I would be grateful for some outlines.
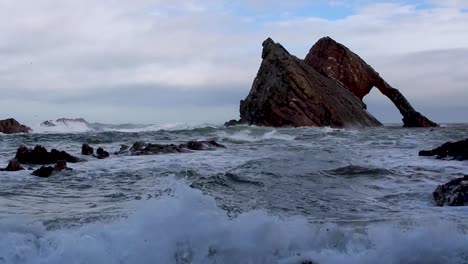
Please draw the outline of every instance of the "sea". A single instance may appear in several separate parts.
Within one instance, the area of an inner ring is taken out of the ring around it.
[[[468,162],[445,160],[417,156],[420,150],[434,148],[446,142],[466,139],[468,134],[468,124],[450,124],[437,128],[404,129],[398,125],[361,129],[305,128],[270,128],[250,126],[194,125],[175,124],[159,125],[119,125],[77,124],[58,124],[54,127],[35,127],[31,134],[0,135],[0,166],[4,167],[14,157],[18,147],[40,145],[65,151],[88,161],[68,165],[74,170],[43,178],[32,176],[30,170],[15,172],[0,172],[0,263],[17,264],[99,264],[103,263],[226,264],[291,264],[314,263],[321,264],[468,263],[468,207],[436,207],[432,195],[437,186],[468,173]],[[184,143],[191,140],[216,140],[227,148],[186,153],[143,156],[114,155],[122,144],[131,145],[137,141],[152,143]],[[103,160],[81,155],[82,143],[105,148],[112,156]]]

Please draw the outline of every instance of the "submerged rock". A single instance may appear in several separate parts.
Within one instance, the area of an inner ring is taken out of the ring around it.
[[[11,172],[25,170],[20,164],[17,160],[10,160],[6,168],[4,169],[0,169],[0,171],[7,171]]]
[[[109,157],[110,155],[109,153],[102,148],[98,148],[96,152],[95,158],[96,156],[99,159],[104,159]]]
[[[293,56],[284,48],[268,38],[263,44],[262,63],[249,94],[245,100],[241,101],[240,108],[241,120],[249,124],[274,127],[291,126],[295,127],[302,126],[360,127],[378,126],[382,124],[365,110],[365,106],[361,100],[339,82],[333,79],[326,77],[305,61]]]
[[[400,91],[389,85],[375,70],[356,54],[342,44],[338,43],[329,37],[326,37],[319,40],[311,49],[304,60],[322,74],[340,82],[361,100],[375,87],[383,94],[391,100],[403,116],[403,122],[405,127],[436,127],[438,125],[421,114],[414,109],[406,98],[402,95]]]
[[[23,133],[29,133],[31,130],[32,129],[28,127],[19,123],[18,121],[12,118],[4,120],[0,120],[0,133],[8,134]]]
[[[94,154],[94,150],[91,146],[87,144],[83,144],[82,146],[82,150],[81,151],[82,155],[92,155]]]
[[[54,167],[48,166],[43,166],[40,168],[32,172],[32,175],[40,177],[45,178],[49,177],[54,174],[63,171],[69,171],[73,169],[67,167],[67,165],[66,161],[62,160],[60,161],[58,161]]]
[[[53,149],[48,153],[47,149],[40,145],[37,145],[33,150],[24,146],[18,148],[15,158],[19,163],[24,164],[41,164],[41,165],[57,163],[59,160],[63,160],[67,162],[75,163],[80,161],[78,158],[71,155],[64,151],[60,151]]]
[[[436,148],[432,150],[424,150],[419,152],[419,156],[436,156],[437,159],[441,159],[450,158],[461,161],[464,160],[468,160],[468,139],[467,139],[456,142],[452,143],[453,142],[448,142],[439,147]]]
[[[436,190],[434,191],[433,196],[435,201],[438,206],[464,206],[468,205],[468,174],[467,176],[453,180],[446,184],[438,186]]]
[[[116,152],[116,155],[126,154],[133,155],[150,155],[161,154],[180,153],[189,152],[192,150],[200,151],[201,150],[213,150],[219,148],[225,148],[225,146],[213,140],[209,141],[191,141],[187,143],[178,145],[172,144],[155,144],[140,142],[136,142],[130,147],[122,145],[120,150]]]

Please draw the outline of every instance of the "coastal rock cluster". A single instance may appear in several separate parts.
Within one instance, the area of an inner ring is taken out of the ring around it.
[[[438,186],[436,190],[433,193],[434,200],[438,206],[468,206],[468,176],[464,176],[464,177],[453,180],[446,184]],[[468,160],[468,139],[467,139],[456,142],[448,142],[432,150],[424,150],[419,152],[419,156],[436,156],[437,159],[446,159],[462,161]]]
[[[67,162],[71,163],[84,162],[85,160],[74,156],[64,151],[53,149],[49,152],[45,147],[38,145],[33,148],[22,146],[18,148],[14,159],[10,161],[6,168],[0,170],[1,171],[7,171],[11,172],[24,170],[23,165],[55,165],[53,166],[42,166],[38,169],[28,168],[33,171],[31,175],[46,178],[63,171],[72,171],[72,168],[67,167]],[[147,155],[167,154],[176,153],[188,153],[193,151],[214,150],[220,148],[225,148],[225,146],[213,140],[207,141],[190,141],[186,143],[177,145],[173,144],[156,144],[137,142],[130,147],[123,145],[120,150],[115,153],[115,155],[134,155],[132,156]],[[95,155],[94,148],[87,144],[82,144],[81,154],[85,156],[91,156],[98,159],[105,159],[110,157],[110,153],[101,147],[97,148]]]
[[[32,129],[28,127],[19,123],[18,121],[12,118],[8,118],[10,119],[0,120],[0,133],[6,134],[25,133],[29,133],[31,130]]]
[[[232,120],[224,124],[228,126],[243,124],[278,127],[289,126],[297,127],[302,126],[359,127],[380,126],[380,122],[367,112],[366,107],[362,100],[375,86],[393,102],[403,116],[404,127],[432,127],[439,126],[415,110],[404,96],[396,89],[392,87],[369,65],[357,55],[343,45],[328,37],[319,40],[312,48],[304,60],[298,58],[292,55],[282,46],[269,38],[263,44],[262,63],[249,94],[240,104],[240,121]]]

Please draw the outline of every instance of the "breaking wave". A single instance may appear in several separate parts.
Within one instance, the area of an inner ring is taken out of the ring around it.
[[[307,259],[321,264],[350,263],[381,263],[385,264],[402,263],[468,263],[468,237],[466,231],[452,224],[448,225],[421,221],[415,227],[384,224],[371,225],[360,231],[333,224],[314,224],[301,217],[278,217],[262,211],[247,212],[233,218],[217,206],[215,199],[189,187],[185,183],[171,179],[167,184],[168,191],[164,196],[134,205],[137,209],[129,216],[113,222],[99,222],[75,228],[48,230],[40,225],[18,223],[18,221],[0,222],[0,263],[20,264],[35,263],[78,263],[96,264],[107,263],[173,263],[181,264],[224,263],[262,263],[299,264]]]

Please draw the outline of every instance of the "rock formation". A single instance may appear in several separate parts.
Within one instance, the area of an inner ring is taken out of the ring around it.
[[[0,120],[0,133],[8,134],[21,133],[28,133],[32,130],[30,128],[26,126],[19,123],[19,122],[12,118],[4,120]]]
[[[357,55],[344,46],[327,37],[320,40],[314,45],[304,60],[291,55],[280,45],[268,38],[263,44],[262,63],[249,95],[240,103],[240,121],[232,120],[225,123],[226,127],[243,123],[256,125],[277,127],[286,126],[314,126],[355,127],[380,126],[380,122],[373,117],[366,111],[366,107],[362,100],[375,86],[396,105],[403,117],[404,127],[434,127],[439,125],[431,121],[415,110],[404,96],[396,89],[390,86],[376,71]]]
[[[424,150],[419,152],[419,156],[436,156],[437,159],[442,159],[451,158],[453,159],[462,161],[463,160],[468,160],[468,139],[467,139],[456,142],[452,143],[453,142],[448,142],[439,147],[436,148],[432,150]]]
[[[326,37],[319,40],[311,49],[305,59],[306,63],[312,66],[323,75],[336,80],[340,82],[357,96],[361,100],[375,87],[393,102],[403,116],[403,122],[405,127],[434,127],[439,126],[415,110],[401,92],[388,84],[375,70],[356,54],[343,45],[338,43],[329,37]]]
[[[87,144],[83,144],[82,147],[82,152],[81,150],[82,155],[88,155],[86,156],[92,155],[94,154],[94,150],[91,146]]]
[[[19,163],[17,160],[10,160],[6,168],[2,169],[0,169],[0,171],[6,171],[11,172],[24,170],[24,169]]]
[[[262,63],[250,93],[245,100],[241,101],[240,109],[241,121],[254,125],[280,127],[285,126],[320,126],[343,127],[357,127],[378,126],[382,124],[367,112],[362,101],[340,83],[321,74],[303,60],[289,54],[285,48],[268,38],[263,44]]]
[[[464,177],[453,180],[446,184],[438,186],[436,190],[434,191],[433,196],[437,205],[440,206],[464,206],[468,205],[468,176],[464,176]]]
[[[67,165],[66,161],[62,160],[59,160],[54,167],[48,166],[43,166],[36,170],[32,172],[32,175],[44,178],[47,178],[56,173],[63,171],[70,171],[74,169],[72,169],[67,167]]]
[[[110,157],[110,154],[102,148],[98,148],[96,152],[96,153],[95,157],[99,159],[104,159]]]
[[[48,164],[52,164],[56,163],[61,160],[68,162],[75,163],[81,160],[71,155],[64,151],[60,151],[53,149],[48,153],[47,149],[39,145],[37,145],[34,149],[30,149],[24,146],[18,148],[15,158],[19,163],[24,164],[42,164],[40,165]]]

